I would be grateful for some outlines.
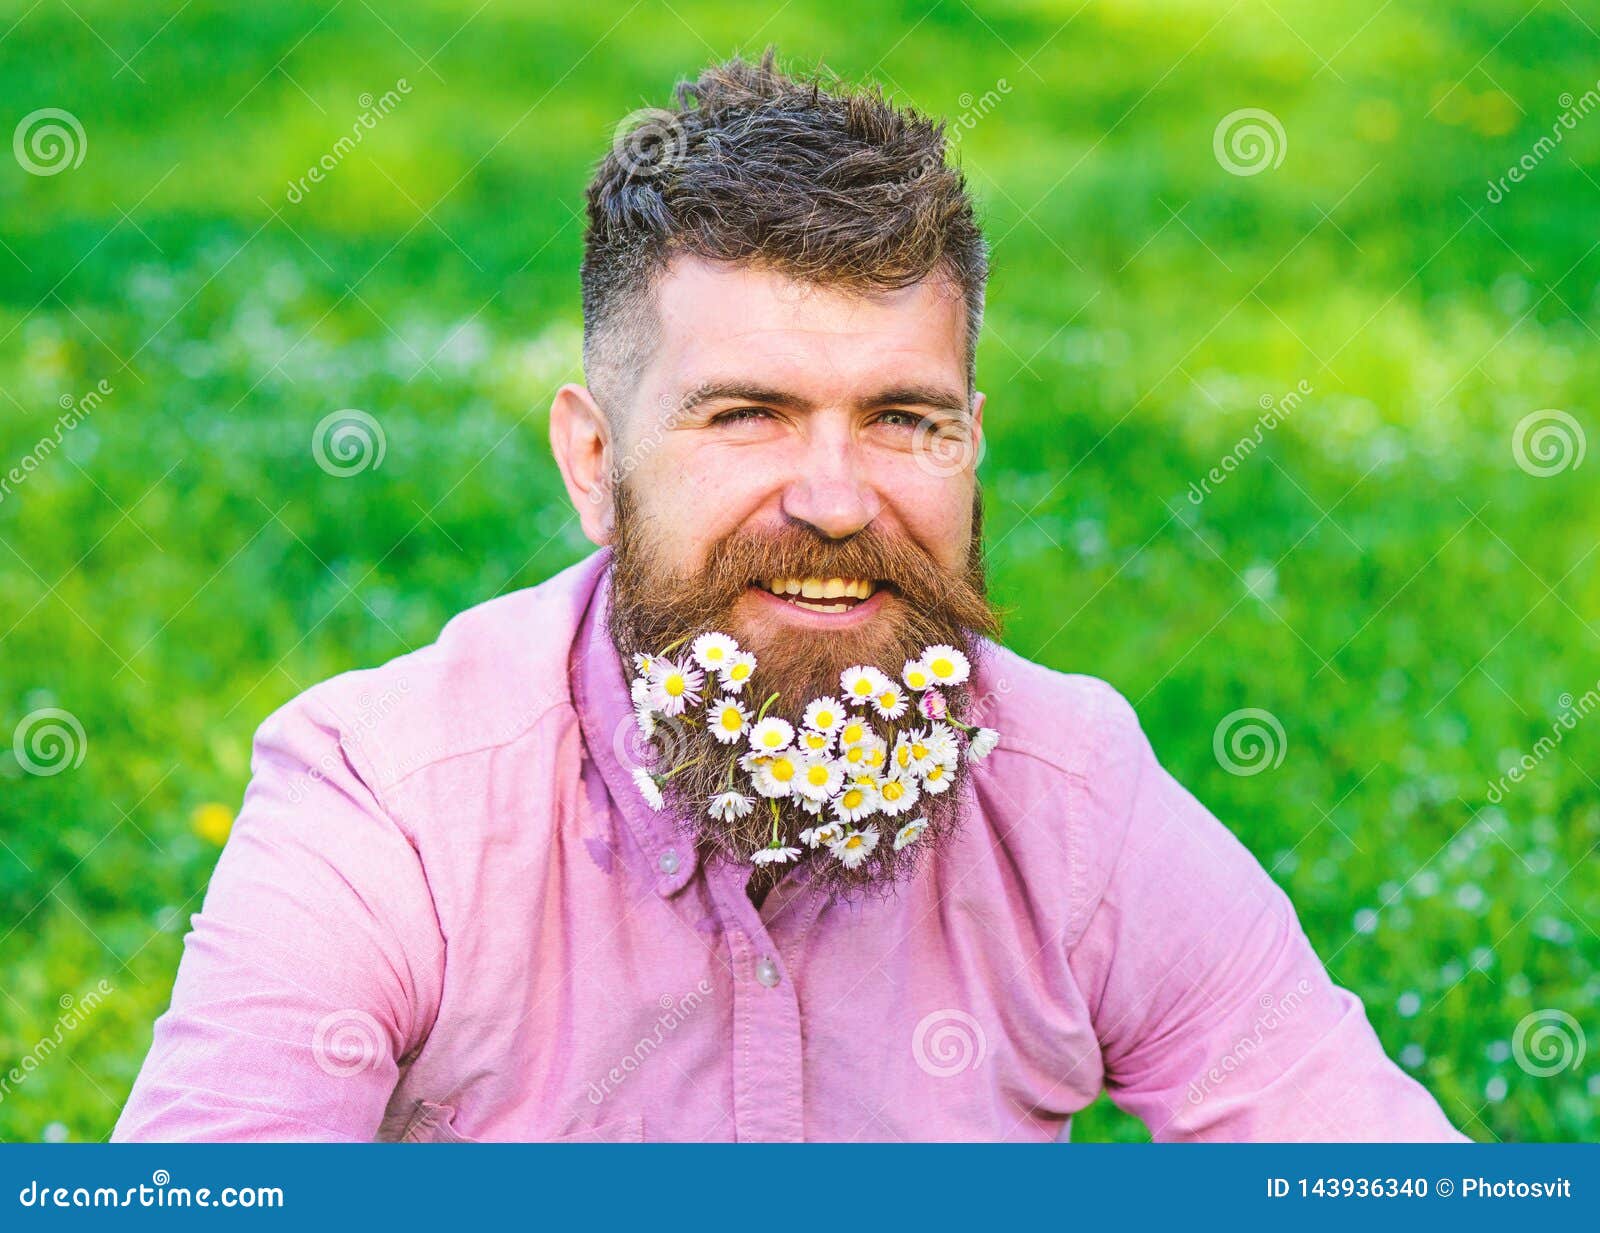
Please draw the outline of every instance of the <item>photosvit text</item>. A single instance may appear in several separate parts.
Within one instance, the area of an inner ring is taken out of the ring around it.
[[[1270,1177],[1265,1180],[1267,1198],[1450,1198],[1458,1196],[1463,1199],[1571,1199],[1571,1178],[1563,1177],[1530,1181],[1510,1178],[1490,1179],[1481,1176],[1427,1178],[1326,1176],[1292,1178]]]

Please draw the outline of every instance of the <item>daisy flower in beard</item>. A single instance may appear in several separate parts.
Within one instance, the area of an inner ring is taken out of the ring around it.
[[[920,729],[912,729],[897,736],[890,760],[893,771],[903,777],[922,773],[933,760],[926,733]]]
[[[635,677],[630,690],[636,724],[643,737],[648,740],[655,735],[655,718],[651,706],[651,688],[647,679]]]
[[[874,735],[871,726],[864,718],[850,717],[838,728],[838,743],[841,750],[860,744]]]
[[[921,778],[921,786],[923,791],[931,795],[940,795],[949,789],[953,781],[953,765],[942,762],[934,762],[923,771]]]
[[[892,682],[877,668],[864,665],[858,665],[847,669],[841,674],[840,681],[845,698],[853,705],[866,705],[881,691],[892,686]]]
[[[921,691],[929,688],[933,683],[933,677],[924,659],[908,660],[902,670],[901,678],[906,687],[913,691]]]
[[[896,719],[905,714],[909,706],[906,692],[898,685],[884,678],[879,689],[871,696],[871,705],[878,715],[885,719]]]
[[[764,753],[777,753],[789,747],[794,735],[794,730],[790,724],[780,718],[767,717],[756,723],[750,733],[750,745],[752,749]]]
[[[844,781],[844,772],[838,763],[825,757],[804,757],[800,763],[794,791],[807,800],[821,802],[833,796]]]
[[[755,852],[750,858],[752,863],[758,866],[772,864],[784,863],[797,859],[801,854],[800,849],[795,847],[787,847],[778,843]]]
[[[672,660],[663,658],[654,661],[650,678],[652,689],[651,699],[655,710],[666,716],[679,716],[688,708],[699,704],[705,680],[704,673],[691,663],[681,664]]]
[[[818,732],[832,734],[846,719],[845,705],[838,699],[831,697],[820,697],[809,703],[804,712],[803,721],[805,727]]]
[[[893,842],[893,850],[898,851],[916,841],[927,828],[928,824],[926,817],[918,817],[907,823],[896,832]]]
[[[637,674],[647,677],[651,674],[654,657],[640,653],[635,653],[632,657],[632,661]]]
[[[887,751],[887,743],[881,738],[874,734],[842,749],[841,759],[848,774],[877,770],[883,766]]]
[[[915,806],[920,795],[920,790],[917,780],[913,778],[886,778],[878,783],[879,809],[885,816],[893,817],[906,812]]]
[[[831,751],[832,743],[832,738],[830,734],[809,729],[804,729],[796,736],[796,747],[808,754],[825,754]]]
[[[713,702],[707,709],[707,730],[721,744],[734,744],[749,730],[749,713],[740,701],[730,696],[724,696]]]
[[[805,813],[814,817],[821,817],[827,803],[825,798],[812,799],[798,794],[793,799],[797,799],[800,809]]]
[[[962,652],[951,646],[940,644],[926,648],[921,661],[926,665],[934,685],[946,687],[963,684],[970,677],[970,663]]]
[[[936,688],[930,688],[919,697],[917,704],[919,712],[926,718],[936,720],[944,719],[948,713],[948,703],[943,693]]]
[[[755,772],[752,784],[759,795],[771,799],[787,797],[794,792],[800,768],[798,759],[792,752],[783,752],[772,757],[770,761]]]
[[[878,807],[878,795],[875,783],[870,779],[853,778],[844,785],[832,804],[836,816],[842,823],[854,823],[874,813]]]
[[[740,650],[730,654],[720,672],[722,686],[729,693],[741,693],[752,679],[756,666],[756,658],[753,653]]]
[[[973,734],[968,747],[968,758],[972,761],[980,761],[988,756],[997,746],[1001,737],[997,731],[987,728],[980,728]]]
[[[712,797],[707,811],[709,816],[721,822],[731,822],[748,816],[754,811],[755,799],[739,792],[730,790]]]
[[[731,657],[739,651],[737,642],[728,635],[716,632],[699,635],[691,644],[690,653],[695,663],[707,672],[718,671],[726,667]]]
[[[848,869],[855,869],[868,858],[877,845],[879,836],[876,827],[870,826],[861,831],[852,831],[830,844],[830,851]]]
[[[936,722],[931,724],[924,739],[932,761],[954,766],[959,756],[960,746],[954,731],[948,724]]]
[[[837,822],[828,822],[800,831],[799,841],[814,849],[827,846],[845,835],[845,825]]]

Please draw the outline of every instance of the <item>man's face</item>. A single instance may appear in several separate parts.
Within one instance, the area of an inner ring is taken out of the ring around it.
[[[766,559],[783,565],[785,576],[742,579],[737,595],[728,593],[727,632],[758,651],[809,645],[837,647],[841,655],[890,647],[889,630],[906,622],[908,600],[891,577],[874,576],[881,553],[847,551],[846,545],[882,545],[948,577],[963,577],[974,563],[975,471],[983,395],[967,398],[963,306],[958,294],[940,279],[864,298],[753,268],[679,257],[658,285],[659,341],[627,408],[613,409],[612,472],[627,492],[630,547],[648,552],[650,575],[688,580],[701,576],[721,544],[761,542],[783,546]],[[856,560],[857,576],[827,573]]]

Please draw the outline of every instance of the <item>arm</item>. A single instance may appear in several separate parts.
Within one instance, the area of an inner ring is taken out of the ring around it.
[[[1155,1140],[1398,1141],[1462,1140],[1428,1092],[1387,1058],[1356,995],[1334,985],[1306,937],[1287,897],[1237,839],[1159,766],[1127,703],[1117,698],[1105,732],[1107,756],[1097,777],[1095,816],[1112,810],[1108,833],[1124,835],[1119,849],[1106,857],[1101,893],[1070,962],[1090,1001],[1113,1103],[1147,1123]]]
[[[251,785],[185,945],[170,1008],[155,1024],[153,1045],[113,1134],[113,1140],[371,1140],[398,1077],[399,1061],[420,1047],[432,1023],[442,979],[444,946],[418,854],[350,764],[333,725],[304,697],[269,718],[256,737]]]

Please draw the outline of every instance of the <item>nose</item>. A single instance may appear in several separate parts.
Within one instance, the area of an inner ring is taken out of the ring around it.
[[[860,452],[847,429],[814,423],[797,461],[795,474],[784,490],[782,507],[785,514],[812,527],[827,539],[843,539],[863,529],[877,517],[883,504],[864,472]]]

